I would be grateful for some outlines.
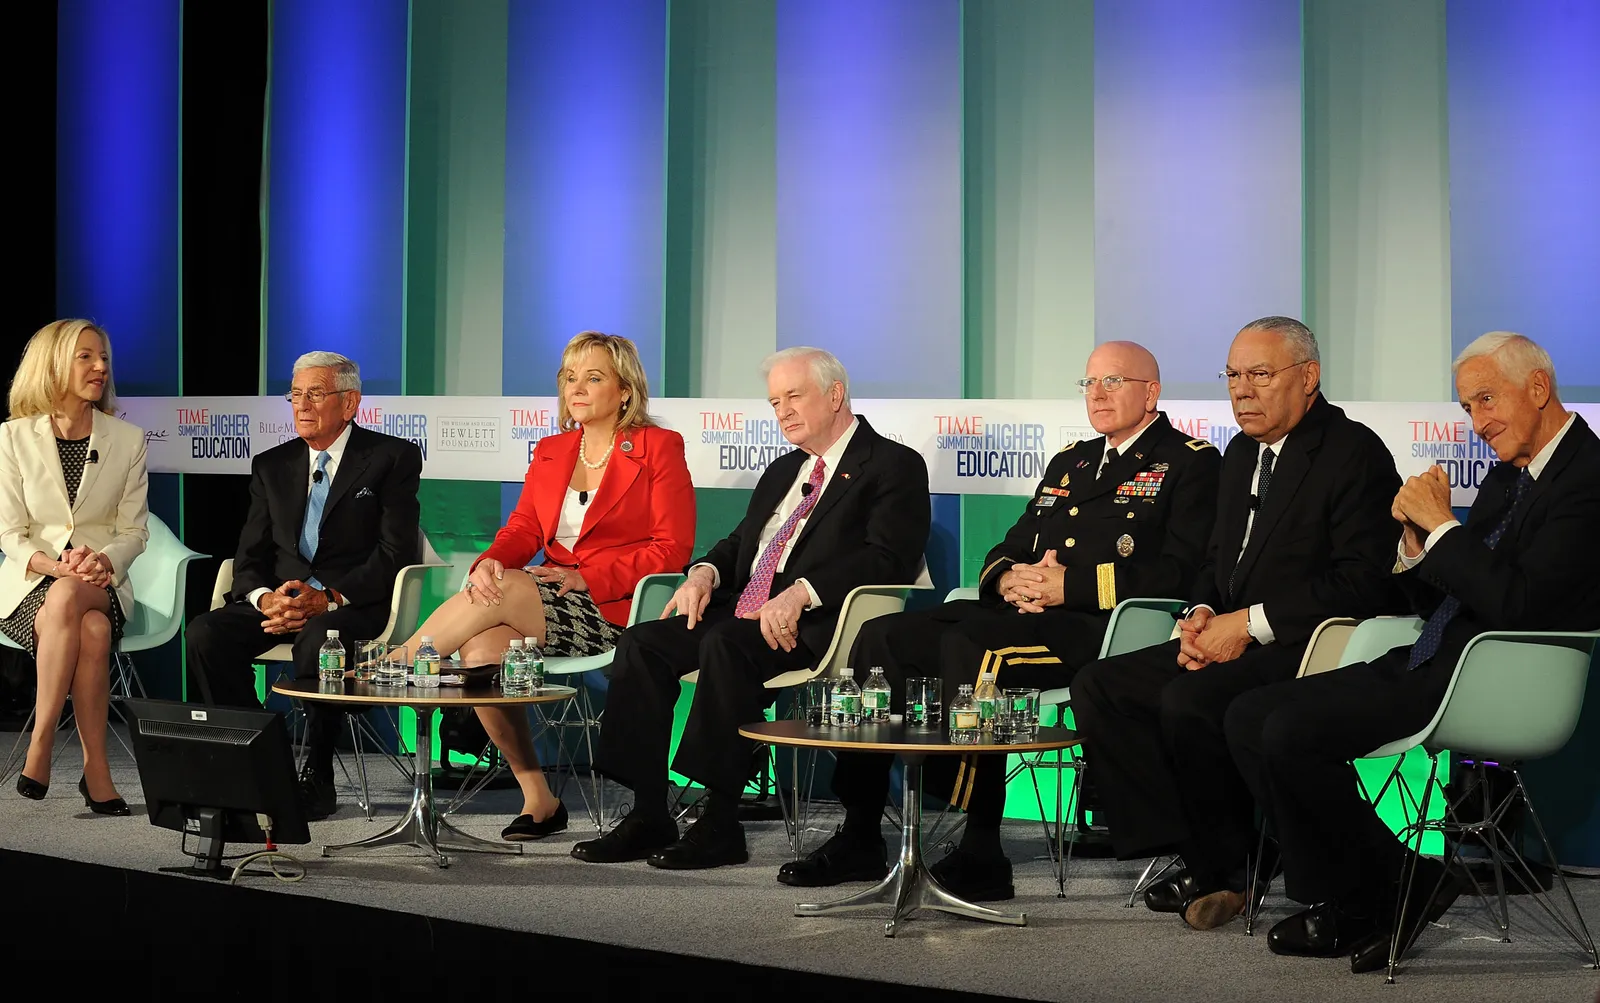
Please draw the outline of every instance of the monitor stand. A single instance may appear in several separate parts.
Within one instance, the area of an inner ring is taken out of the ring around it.
[[[197,808],[196,812],[197,832],[200,843],[199,852],[193,854],[193,862],[186,866],[160,867],[159,872],[176,873],[228,881],[233,877],[233,868],[223,862],[226,846],[222,836],[225,811],[214,808]],[[243,874],[273,876],[268,872],[246,870]]]

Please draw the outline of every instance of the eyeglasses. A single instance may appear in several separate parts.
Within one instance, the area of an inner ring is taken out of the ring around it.
[[[1149,383],[1154,381],[1126,377],[1119,375],[1108,375],[1100,378],[1083,378],[1076,381],[1080,393],[1087,395],[1097,383],[1108,393],[1114,393],[1121,389],[1124,383],[1132,382]]]
[[[1276,370],[1269,370],[1256,369],[1242,372],[1237,370],[1225,369],[1218,374],[1219,378],[1230,384],[1243,377],[1251,384],[1257,387],[1265,387],[1269,385],[1275,376],[1290,369],[1307,364],[1310,360],[1304,360]]]
[[[320,406],[329,395],[346,393],[349,390],[340,390],[326,391],[319,388],[306,391],[295,390],[285,394],[284,399],[292,405],[298,407],[303,401],[307,401],[313,406]]]

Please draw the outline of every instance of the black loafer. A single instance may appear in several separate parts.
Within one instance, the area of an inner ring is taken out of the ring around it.
[[[929,868],[932,877],[950,893],[969,902],[1001,901],[1015,898],[1012,863],[1003,854],[991,855],[974,853],[959,847]]]
[[[712,822],[703,816],[689,828],[680,839],[650,855],[647,861],[651,867],[673,870],[697,870],[744,863],[749,861],[743,826],[736,821]]]
[[[1186,869],[1181,869],[1169,877],[1148,886],[1144,893],[1144,900],[1148,909],[1154,912],[1182,914],[1190,902],[1200,894],[1200,890],[1191,872]]]
[[[120,797],[109,799],[105,801],[96,801],[90,797],[85,776],[80,778],[77,789],[84,798],[86,806],[95,814],[109,816],[129,816],[132,812],[124,799]]]
[[[1301,957],[1334,957],[1347,953],[1374,933],[1378,926],[1375,917],[1357,916],[1340,910],[1336,903],[1326,902],[1290,916],[1273,926],[1268,934],[1268,945],[1273,954]]]
[[[1423,860],[1419,864],[1414,882],[1414,890],[1418,895],[1413,901],[1402,932],[1399,955],[1403,956],[1414,944],[1427,924],[1439,921],[1465,888],[1453,869],[1445,871],[1441,882],[1440,873],[1444,866],[1431,860]],[[1356,974],[1387,970],[1392,937],[1392,910],[1387,910],[1381,929],[1354,946],[1351,953],[1351,971]],[[1421,897],[1432,891],[1437,883],[1438,891],[1425,913],[1422,909]]]
[[[804,858],[786,863],[779,870],[776,880],[787,885],[801,887],[829,886],[852,881],[880,881],[887,872],[887,848],[880,834],[869,839],[846,835],[841,829],[819,847]]]
[[[565,804],[559,804],[557,810],[548,818],[541,821],[535,820],[531,814],[521,814],[501,832],[501,839],[509,841],[524,841],[538,839],[564,831],[568,828],[569,818]]]
[[[575,859],[595,863],[618,863],[646,859],[659,850],[674,843],[678,838],[677,825],[664,815],[656,819],[647,819],[634,815],[628,815],[610,832],[596,839],[575,843],[570,852]]]
[[[298,781],[298,793],[300,802],[308,821],[317,821],[325,819],[334,813],[337,807],[337,797],[331,776],[318,774],[308,762],[302,769]]]

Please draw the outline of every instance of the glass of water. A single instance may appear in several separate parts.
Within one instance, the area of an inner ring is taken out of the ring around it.
[[[359,683],[370,683],[374,681],[379,667],[389,647],[384,641],[357,641],[356,648],[356,659],[354,669],[354,680]]]
[[[1011,740],[1021,742],[1033,741],[1037,736],[1040,725],[1040,690],[1029,688],[1018,688],[1004,690],[1005,703],[1014,721],[1014,736]]]
[[[938,728],[942,722],[941,679],[937,677],[914,677],[907,679],[904,721],[907,727]]]
[[[384,645],[383,653],[375,664],[373,681],[374,685],[385,687],[402,688],[407,685],[407,676],[410,670],[409,652],[405,645]]]
[[[828,715],[832,693],[832,679],[818,678],[806,682],[800,689],[798,700],[799,717],[812,727],[822,727],[828,723]]]

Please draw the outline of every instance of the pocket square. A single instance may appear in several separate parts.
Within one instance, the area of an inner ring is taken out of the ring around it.
[[[354,497],[358,500],[364,497],[374,497],[374,493],[370,487],[363,487],[359,489]]]

